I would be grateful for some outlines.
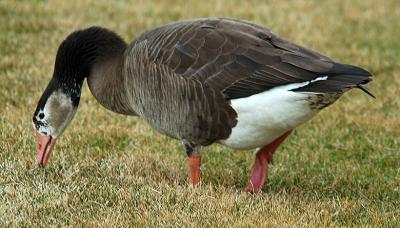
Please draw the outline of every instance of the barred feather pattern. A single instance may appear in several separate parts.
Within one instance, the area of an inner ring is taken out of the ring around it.
[[[200,81],[178,76],[167,66],[159,65],[149,60],[148,55],[149,48],[147,40],[132,46],[126,56],[124,73],[126,78],[126,89],[129,93],[129,102],[137,114],[147,121],[149,124],[161,132],[175,138],[179,139],[188,144],[197,146],[204,145],[208,145],[219,139],[227,138],[230,135],[232,127],[236,126],[236,112],[231,108],[230,103],[221,92],[201,83]]]

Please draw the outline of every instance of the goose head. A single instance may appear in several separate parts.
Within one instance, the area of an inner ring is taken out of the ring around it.
[[[47,87],[40,100],[33,116],[32,122],[35,130],[36,130],[36,140],[38,153],[37,158],[37,165],[44,166],[47,162],[56,142],[56,140],[64,131],[75,115],[79,103],[80,87],[79,90],[79,94],[74,94],[63,88],[61,83],[56,80],[52,80]]]
[[[126,46],[125,42],[117,35],[113,32],[103,28],[97,27],[91,27],[86,29],[76,31],[70,34],[60,45],[57,52],[53,76],[46,88],[39,101],[32,120],[34,128],[36,132],[37,154],[37,165],[44,166],[47,162],[58,138],[65,130],[72,120],[77,110],[80,98],[81,90],[84,79],[89,76],[92,70],[93,66],[105,60],[111,56],[115,56],[115,52],[122,49]]]

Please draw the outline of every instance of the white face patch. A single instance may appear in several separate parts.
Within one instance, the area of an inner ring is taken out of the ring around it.
[[[56,138],[63,132],[76,113],[76,108],[73,104],[71,99],[65,94],[61,90],[57,90],[50,95],[45,104],[43,108],[39,110],[35,117],[34,117],[36,121],[33,122],[34,127],[39,133]]]

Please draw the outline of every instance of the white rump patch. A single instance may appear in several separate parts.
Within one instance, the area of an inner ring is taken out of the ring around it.
[[[242,149],[251,149],[261,147],[267,145],[286,132],[302,124],[312,118],[318,111],[310,108],[309,99],[310,93],[294,92],[291,90],[303,87],[313,82],[323,80],[327,80],[329,76],[322,76],[307,82],[295,83],[277,87],[249,97],[231,100],[231,105],[238,115],[238,123],[232,130],[232,132],[228,139],[219,142],[231,148]]]

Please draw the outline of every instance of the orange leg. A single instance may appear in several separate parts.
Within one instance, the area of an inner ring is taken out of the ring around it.
[[[191,180],[193,187],[197,187],[200,181],[200,174],[201,160],[201,156],[189,156],[188,159],[188,165],[190,173],[191,179]]]
[[[286,138],[291,132],[290,130],[278,138],[268,145],[261,148],[257,151],[256,157],[254,163],[252,167],[252,172],[250,180],[245,190],[247,192],[256,193],[261,191],[268,176],[268,164],[273,160],[273,154],[278,147]]]

